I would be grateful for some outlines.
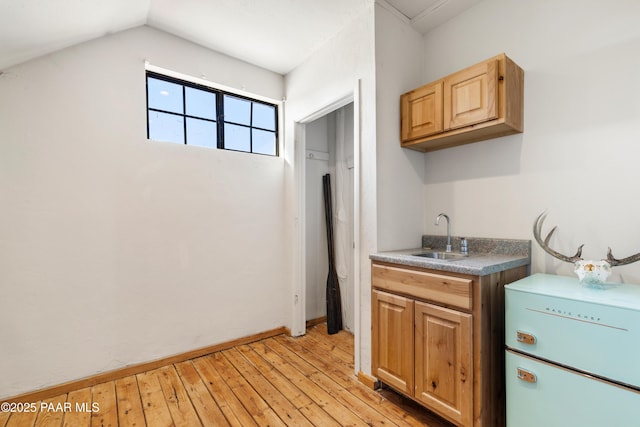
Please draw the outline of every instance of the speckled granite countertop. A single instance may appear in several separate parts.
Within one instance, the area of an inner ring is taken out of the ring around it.
[[[481,276],[530,264],[531,240],[502,239],[468,238],[469,256],[457,259],[445,260],[421,257],[414,255],[435,250],[443,252],[446,245],[446,236],[423,236],[423,248],[410,249],[376,253],[370,255],[370,260],[451,272]],[[460,247],[460,237],[452,237],[453,252],[457,252]]]

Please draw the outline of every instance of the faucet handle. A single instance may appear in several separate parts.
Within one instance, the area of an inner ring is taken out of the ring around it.
[[[461,245],[460,252],[463,254],[467,255],[468,253],[468,243],[466,238],[462,237],[461,238]]]

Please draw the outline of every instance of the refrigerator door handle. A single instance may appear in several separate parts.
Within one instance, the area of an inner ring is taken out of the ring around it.
[[[536,344],[537,340],[535,336],[535,335],[519,330],[516,331],[517,337],[517,341],[522,343],[525,344],[532,345]]]
[[[536,383],[537,381],[537,376],[533,373],[529,371],[522,368],[518,368],[517,371],[517,376],[520,380],[531,383]]]

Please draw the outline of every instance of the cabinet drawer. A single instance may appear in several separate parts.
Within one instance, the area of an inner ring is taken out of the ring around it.
[[[472,280],[427,272],[394,267],[386,265],[372,264],[372,283],[374,288],[395,292],[434,302],[467,310],[472,310]]]

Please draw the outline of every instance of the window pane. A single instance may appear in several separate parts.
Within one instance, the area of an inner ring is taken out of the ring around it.
[[[253,103],[253,121],[252,126],[256,127],[275,131],[275,108],[276,107],[258,103]]]
[[[253,147],[252,152],[256,153],[272,155],[276,156],[276,140],[274,132],[265,131],[254,129],[252,130],[253,140],[252,138]]]
[[[159,75],[148,71],[146,75],[147,93],[147,101],[148,139],[213,148],[219,147],[230,150],[276,156],[278,151],[278,106],[255,99],[193,83]]]
[[[217,146],[217,126],[216,122],[187,118],[187,145],[194,145],[203,147],[216,148]]]
[[[215,120],[216,118],[216,98],[214,93],[189,87],[185,87],[186,105],[186,114],[188,115]]]
[[[241,124],[250,125],[251,113],[251,101],[246,100],[226,95],[224,96],[224,122],[231,122]]]
[[[183,117],[170,114],[153,111],[148,111],[149,139],[161,141],[173,142],[183,144],[184,142],[184,130]]]
[[[224,143],[226,149],[250,152],[251,151],[250,142],[250,128],[229,124],[225,124],[224,129],[225,134]]]
[[[147,81],[148,91],[148,106],[151,108],[178,113],[183,113],[183,98],[182,85],[148,77]]]

